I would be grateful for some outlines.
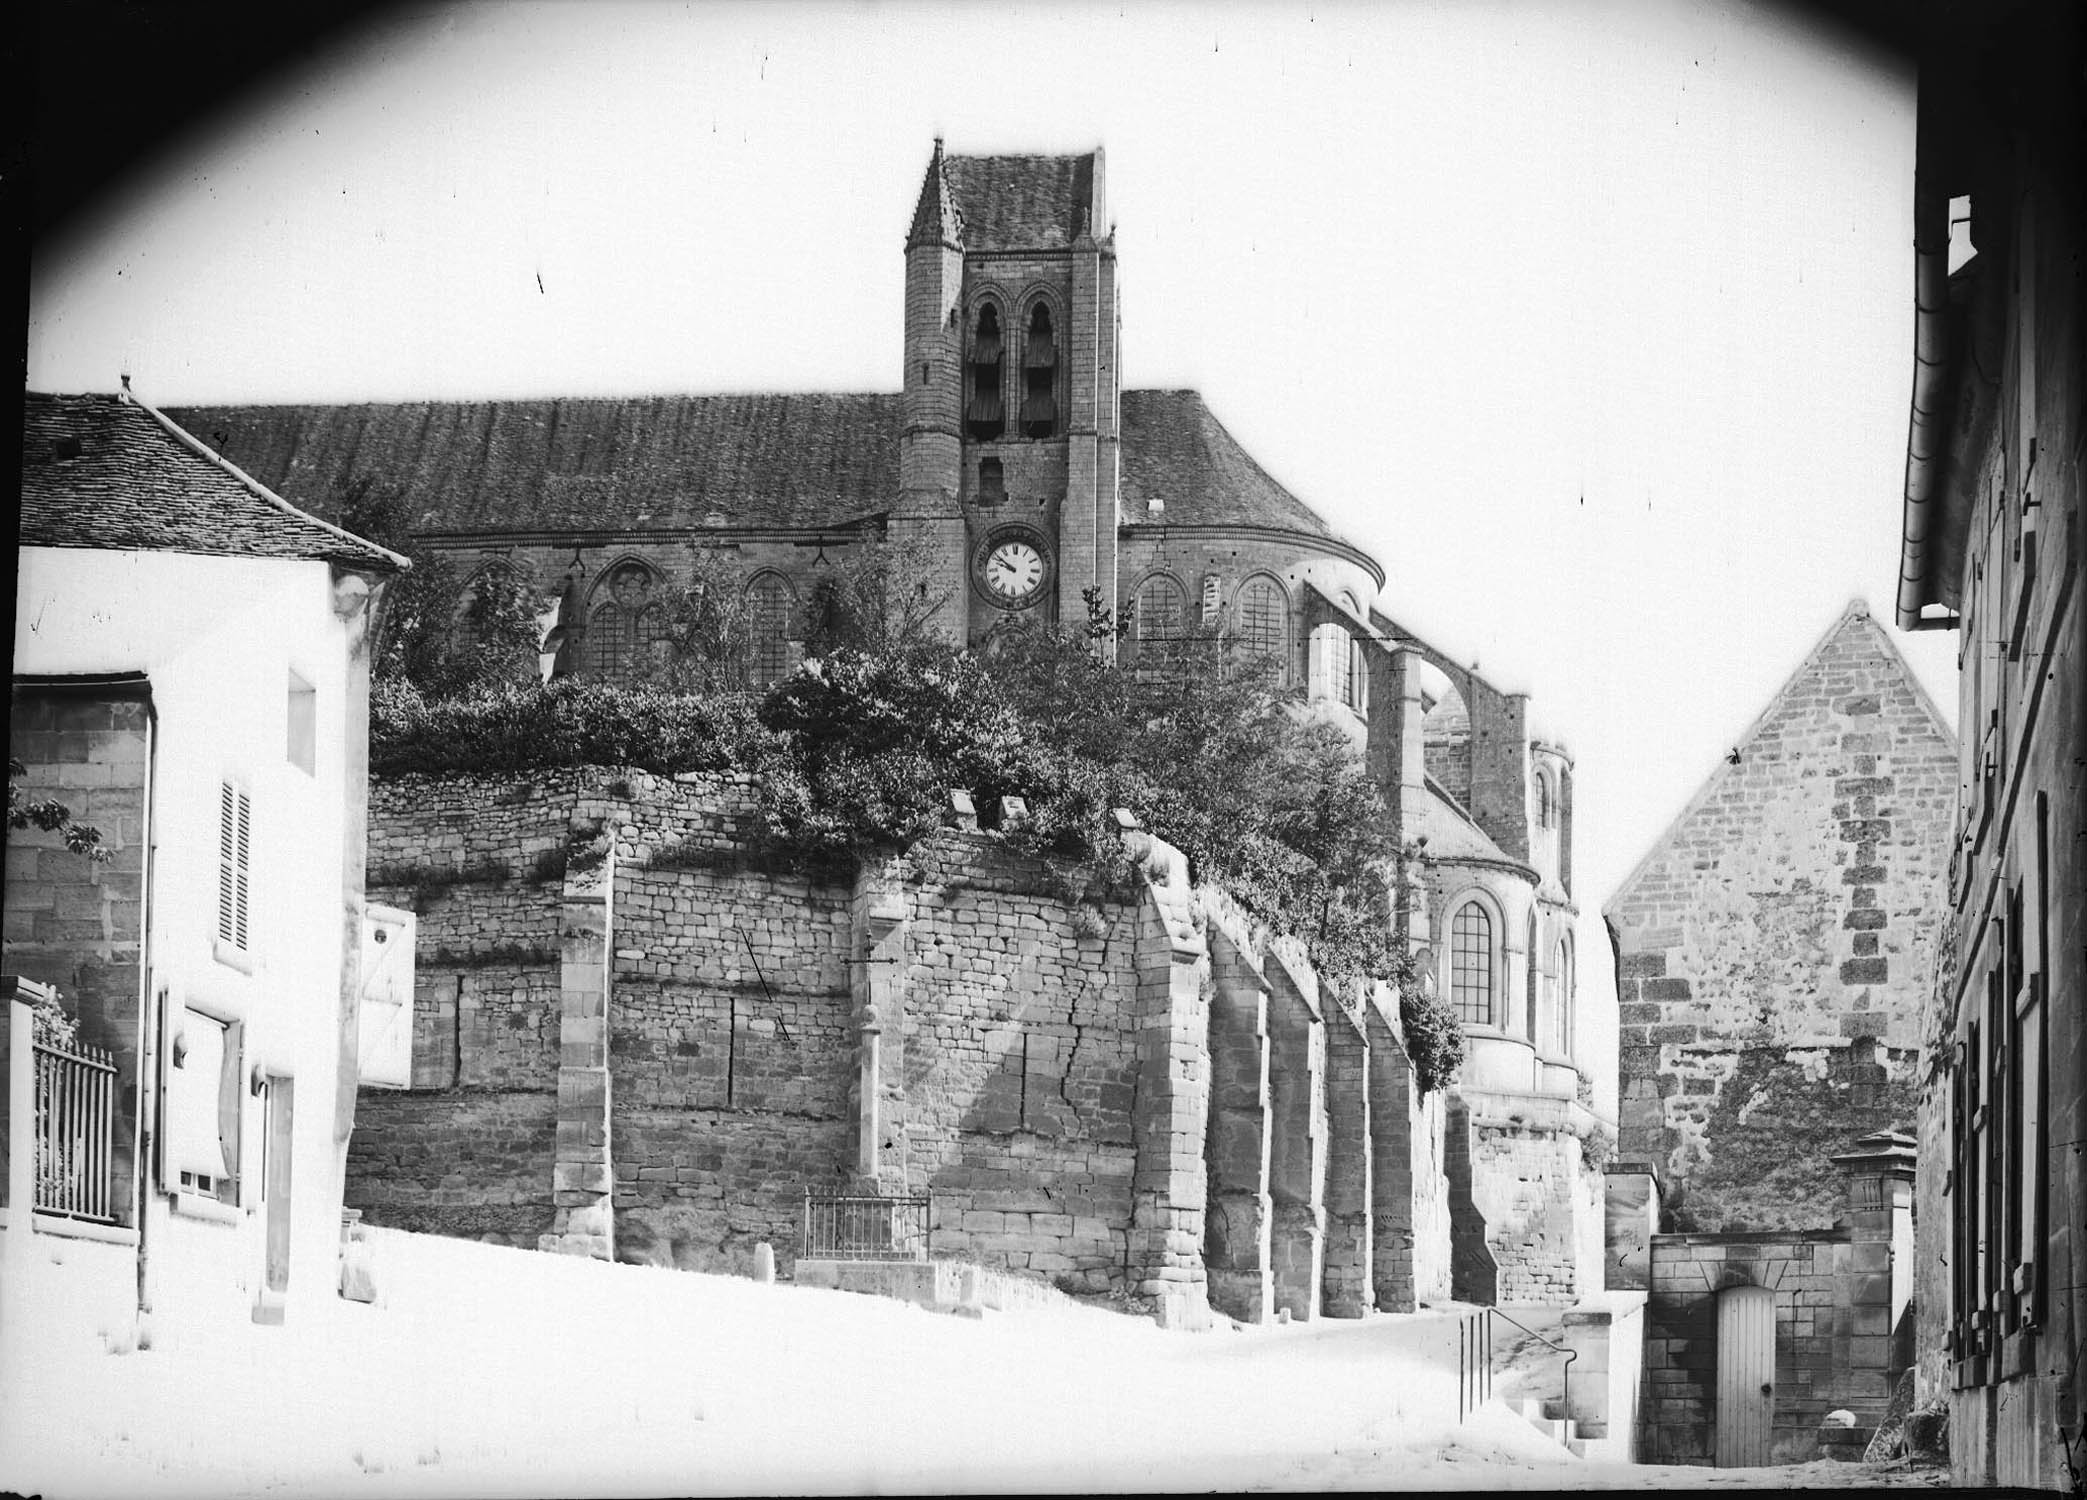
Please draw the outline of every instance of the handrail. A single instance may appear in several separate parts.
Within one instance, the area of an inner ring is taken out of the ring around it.
[[[1554,1341],[1494,1307],[1485,1307],[1460,1319],[1459,1336],[1459,1420],[1460,1425],[1491,1392],[1493,1355],[1492,1319],[1498,1317],[1553,1351],[1563,1353],[1561,1407],[1570,1413],[1570,1366],[1577,1359],[1579,1351]]]

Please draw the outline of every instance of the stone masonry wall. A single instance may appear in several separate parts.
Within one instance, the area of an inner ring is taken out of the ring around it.
[[[26,802],[61,801],[77,824],[96,828],[110,857],[98,863],[65,848],[64,834],[30,827],[6,831],[4,949],[6,971],[57,987],[62,1008],[80,1021],[80,1041],[109,1053],[118,1068],[111,1170],[113,1213],[124,1223],[135,1222],[133,1153],[137,1119],[140,964],[143,935],[142,888],[146,854],[145,795],[150,746],[150,710],[146,698],[15,689],[9,729],[10,754],[27,772],[18,785]]]
[[[949,832],[916,847],[908,858],[919,878],[908,884],[905,1059],[909,1177],[935,1194],[937,1249],[1045,1274],[1070,1289],[1100,1291],[1122,1283],[1127,1262],[1135,1155],[1133,1136],[1139,1077],[1132,909],[1114,902],[1076,907],[1053,888],[1042,862],[1009,856],[987,835]]]
[[[1620,1010],[1621,1156],[1655,1162],[1664,1180],[1672,1225],[1702,1230],[1800,1227],[1831,1222],[1841,1191],[1827,1157],[1867,1133],[1913,1122],[1920,1005],[1934,969],[1957,780],[1954,744],[1880,626],[1853,604],[1690,805],[1605,910],[1616,946]]]

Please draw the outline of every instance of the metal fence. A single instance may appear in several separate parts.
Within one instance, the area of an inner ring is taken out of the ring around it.
[[[116,1066],[108,1053],[92,1047],[60,1048],[38,1043],[33,1044],[35,1104],[35,1211],[102,1223],[113,1223],[113,1130]]]
[[[1492,1393],[1492,1352],[1491,1321],[1488,1310],[1465,1315],[1459,1318],[1459,1354],[1458,1421],[1462,1424]]]
[[[900,1196],[869,1196],[805,1190],[801,1258],[859,1260],[928,1260],[932,1237],[932,1195]]]

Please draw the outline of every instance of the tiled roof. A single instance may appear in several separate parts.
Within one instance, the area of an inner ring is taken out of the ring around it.
[[[1107,226],[1092,226],[1095,156],[1091,153],[1078,156],[948,156],[942,161],[961,216],[964,249],[974,251],[1067,248],[1081,232],[1104,233]]]
[[[262,480],[308,503],[321,504],[332,486],[353,472],[404,485],[427,507],[417,529],[470,533],[682,530],[707,526],[827,527],[889,510],[898,496],[901,398],[898,394],[764,394],[622,399],[560,399],[501,402],[184,408],[176,416]]]
[[[837,526],[890,510],[898,496],[901,399],[897,394],[754,395],[329,406],[182,407],[171,415],[258,479],[308,505],[323,506],[334,483],[365,471],[407,487],[424,507],[417,529],[475,534],[516,532],[677,531],[714,526],[809,528]],[[1133,525],[1262,525],[1331,538],[1327,524],[1256,465],[1192,391],[1131,391],[1121,395],[1124,519]]]
[[[1129,524],[1206,525],[1233,524],[1271,526],[1326,537],[1334,536],[1325,522],[1262,469],[1218,421],[1195,391],[1124,391],[1121,396],[1121,490],[1124,521]],[[1153,499],[1162,501],[1161,510],[1152,510]]]
[[[394,554],[300,511],[235,468],[215,458],[177,425],[130,397],[109,394],[59,395],[25,392],[19,536],[21,545],[126,550],[163,550],[216,555],[324,560],[370,571],[395,572],[404,562]]]

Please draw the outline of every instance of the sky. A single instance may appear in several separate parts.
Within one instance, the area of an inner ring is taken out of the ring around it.
[[[27,379],[32,390],[112,390],[123,372],[154,405],[899,388],[903,238],[935,135],[954,153],[1107,151],[1106,193],[1120,261],[1125,388],[1193,387],[1269,472],[1387,567],[1382,609],[1502,687],[1531,693],[1531,726],[1573,751],[1583,1046],[1603,1048],[1612,977],[1599,909],[1853,597],[1892,618],[1912,356],[1912,73],[1767,5],[1605,0],[1377,5],[514,3],[388,12],[166,146],[33,257]],[[1952,723],[1956,636],[1894,637]]]

